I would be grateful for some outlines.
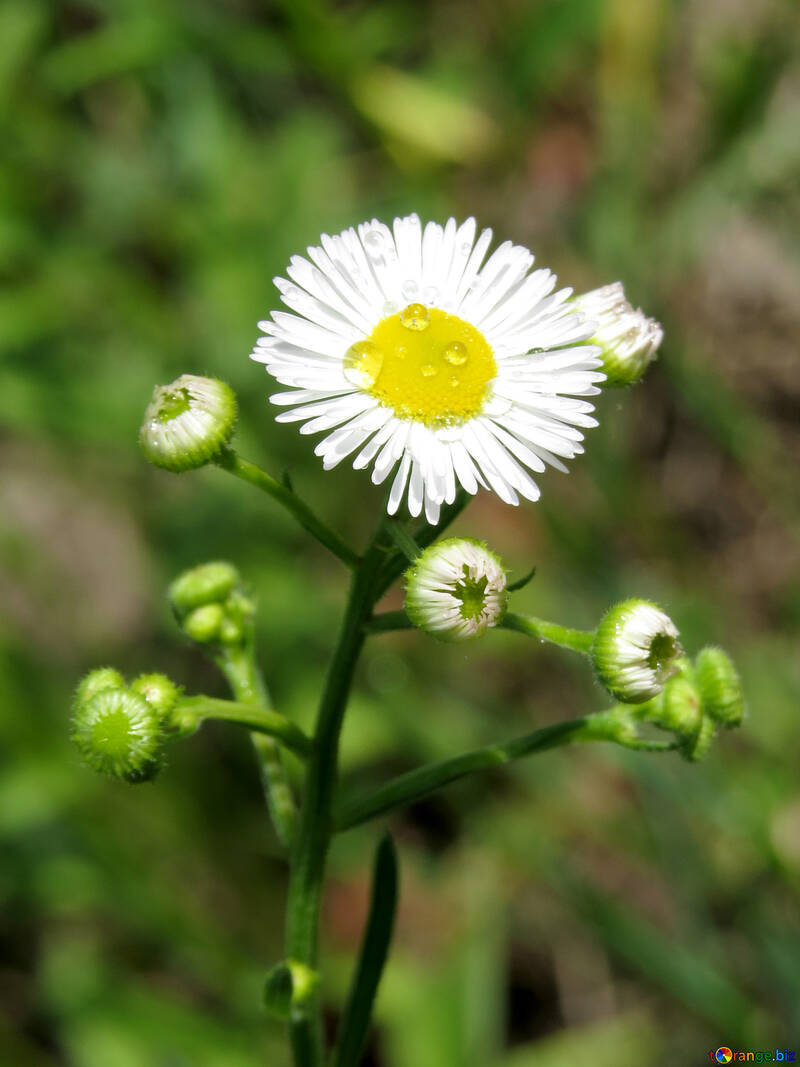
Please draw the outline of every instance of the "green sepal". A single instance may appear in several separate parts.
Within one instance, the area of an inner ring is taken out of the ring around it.
[[[537,567],[534,565],[529,572],[519,579],[512,583],[508,584],[507,589],[509,593],[518,591],[524,588],[534,577],[536,573]]]

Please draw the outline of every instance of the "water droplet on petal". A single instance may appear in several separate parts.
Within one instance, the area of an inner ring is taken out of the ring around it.
[[[458,340],[450,344],[444,349],[443,356],[446,361],[454,366],[462,366],[468,361],[468,350],[466,345]]]
[[[384,248],[384,238],[380,231],[376,229],[371,229],[364,235],[363,242],[364,247],[371,259],[377,259],[381,258]]]
[[[435,376],[438,372],[438,368],[432,364],[426,364],[421,368],[421,372],[422,376],[427,378]]]
[[[383,366],[384,356],[382,351],[375,343],[368,340],[364,340],[355,343],[348,348],[343,359],[343,373],[348,382],[362,389],[370,389],[375,383]]]
[[[401,291],[404,299],[411,301],[418,293],[419,289],[417,282],[412,279],[408,279],[401,285]]]
[[[495,394],[484,403],[483,413],[487,415],[494,416],[503,415],[512,408],[512,401],[505,397]]]
[[[300,291],[294,286],[290,286],[284,287],[282,295],[288,300],[297,300],[300,295]]]
[[[419,331],[426,329],[430,321],[430,315],[428,310],[424,305],[417,303],[411,303],[400,313],[400,320],[403,326],[409,329]]]
[[[437,302],[438,294],[438,289],[434,286],[429,286],[424,290],[423,299],[426,304],[432,305]]]
[[[383,305],[382,311],[383,317],[388,317],[397,313],[399,309],[399,307],[397,303],[388,299]]]
[[[468,242],[464,242],[460,244],[459,251],[461,256],[465,257],[469,255],[472,249],[472,244]]]

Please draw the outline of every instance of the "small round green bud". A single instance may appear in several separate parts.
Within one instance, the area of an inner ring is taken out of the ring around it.
[[[598,678],[611,694],[624,703],[638,704],[655,697],[662,689],[666,680],[678,670],[682,654],[678,631],[671,619],[655,605],[643,600],[631,599],[616,605],[602,619],[596,631],[592,649],[592,659]]]
[[[86,762],[95,770],[134,783],[150,780],[156,775],[161,765],[162,728],[158,714],[141,695],[117,689],[103,689],[88,700],[76,705],[72,722],[72,738]]]
[[[184,631],[190,639],[200,644],[214,643],[220,640],[222,623],[225,619],[223,607],[218,603],[204,605],[195,609],[184,617],[182,624]]]
[[[131,684],[130,688],[131,692],[143,697],[147,702],[158,714],[162,722],[166,720],[175,706],[181,691],[172,681],[163,674],[155,673],[141,674]]]
[[[125,681],[121,673],[110,667],[94,669],[86,675],[78,685],[75,693],[74,700],[76,706],[84,703],[100,692],[107,689],[125,689]]]
[[[181,617],[190,611],[201,606],[224,601],[240,582],[238,570],[231,563],[224,561],[212,561],[187,570],[177,577],[169,587],[168,596],[177,615]]]
[[[701,712],[699,695],[696,688],[688,678],[681,676],[669,678],[664,688],[658,723],[664,729],[683,737],[694,737],[700,725]]]
[[[699,725],[694,735],[686,739],[681,747],[681,752],[686,759],[692,762],[698,762],[706,756],[712,743],[715,732],[715,722],[704,714],[700,719]]]
[[[235,645],[240,644],[244,636],[244,631],[240,621],[226,614],[221,623],[219,631],[219,639],[221,644],[226,645]]]
[[[500,558],[483,543],[473,539],[452,537],[441,541],[427,548],[406,572],[405,609],[412,623],[443,642],[459,642],[478,636],[501,621],[507,607],[508,596],[506,571]]]
[[[728,728],[739,726],[744,716],[744,699],[739,676],[732,661],[722,649],[715,647],[707,647],[700,652],[695,663],[695,676],[704,712],[718,724]]]
[[[626,298],[622,283],[616,282],[575,297],[575,303],[584,314],[595,323],[595,333],[590,341],[602,349],[603,370],[606,374],[605,387],[618,387],[633,384],[640,381],[648,367],[655,359],[663,337],[663,329],[657,321],[648,317],[639,309],[634,310]]]
[[[229,441],[234,431],[237,411],[235,395],[228,385],[220,380],[189,375],[183,375],[167,386],[157,386],[146,410],[139,437],[140,445],[145,457],[156,466],[175,472],[180,472],[201,467],[214,458]]]

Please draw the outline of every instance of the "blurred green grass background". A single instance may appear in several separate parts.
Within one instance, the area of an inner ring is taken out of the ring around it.
[[[153,385],[185,372],[222,376],[241,397],[240,449],[276,474],[288,468],[299,491],[354,540],[371,527],[381,496],[361,473],[325,474],[295,429],[273,424],[264,369],[246,359],[260,319],[276,304],[271,277],[316,237],[375,215],[468,216],[529,247],[578,291],[621,278],[632,300],[665,323],[662,357],[640,388],[599,398],[600,424],[570,476],[546,475],[542,503],[513,510],[486,496],[473,503],[457,529],[489,540],[519,574],[538,566],[519,609],[590,627],[616,597],[648,595],[671,611],[691,651],[710,641],[730,649],[743,673],[751,717],[700,765],[597,748],[553,753],[458,786],[388,822],[398,838],[404,871],[399,927],[367,1060],[372,1067],[529,1067],[701,1063],[711,1048],[796,1048],[800,1042],[800,658],[799,481],[800,8],[789,0],[498,0],[322,4],[321,0],[74,0],[7,0],[0,9],[0,793],[0,1063],[21,1067],[285,1067],[283,1029],[262,1016],[259,991],[266,968],[280,958],[286,870],[263,808],[246,736],[215,728],[178,747],[155,785],[127,788],[84,771],[67,740],[69,693],[83,670],[107,662],[128,672],[161,669],[193,691],[224,692],[212,669],[178,639],[162,595],[179,569],[218,556],[236,560],[258,595],[261,655],[278,708],[309,722],[346,579],[272,504],[213,470],[176,478],[147,468],[136,450],[136,430]],[[582,665],[507,633],[458,649],[397,633],[369,644],[345,734],[345,785],[374,781],[417,764],[604,705]],[[363,922],[376,826],[344,834],[335,847],[325,911],[326,994],[333,1026]]]

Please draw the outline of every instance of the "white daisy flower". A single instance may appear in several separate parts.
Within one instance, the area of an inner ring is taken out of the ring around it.
[[[321,246],[308,248],[308,258],[292,256],[287,277],[274,280],[289,311],[276,311],[258,326],[264,333],[251,356],[290,390],[271,396],[272,403],[289,408],[277,417],[280,422],[302,421],[301,434],[327,433],[314,449],[329,470],[351,455],[356,469],[372,466],[372,481],[380,485],[396,468],[387,507],[393,515],[405,496],[413,517],[424,511],[429,523],[436,524],[442,503],[454,501],[458,484],[474,495],[479,486],[495,491],[508,504],[517,504],[520,496],[535,501],[541,493],[530,472],[541,473],[547,463],[565,471],[564,461],[582,452],[582,428],[596,425],[588,397],[599,392],[599,348],[585,344],[595,331],[565,289],[555,291],[556,278],[548,269],[531,270],[535,258],[526,248],[504,241],[484,263],[493,232],[487,228],[478,235],[475,221],[422,224],[417,214],[395,219],[392,228],[375,219],[335,236],[321,235]]]
[[[441,541],[426,549],[406,573],[405,611],[414,625],[443,641],[458,642],[478,636],[501,621],[507,606],[507,574],[501,560],[481,542],[472,539],[452,537]]]
[[[671,619],[655,605],[643,600],[631,599],[616,605],[604,617],[597,628],[592,649],[592,658],[598,678],[613,696],[626,703],[641,703],[658,695],[668,678],[676,672],[682,652],[678,631]]]
[[[663,329],[656,320],[645,315],[641,309],[634,309],[627,300],[622,282],[615,282],[576,297],[575,303],[579,310],[596,323],[596,330],[592,339],[602,350],[603,369],[606,374],[605,386],[622,386],[637,383],[655,358],[663,337]]]

